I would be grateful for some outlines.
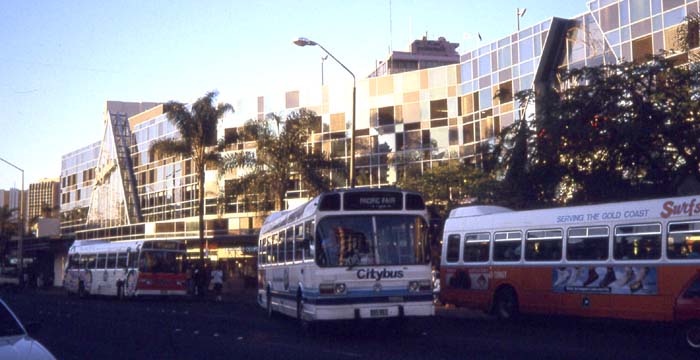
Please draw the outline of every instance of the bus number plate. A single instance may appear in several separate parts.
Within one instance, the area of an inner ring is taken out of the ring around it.
[[[386,309],[370,309],[370,316],[373,317],[387,317],[388,315],[388,310]]]

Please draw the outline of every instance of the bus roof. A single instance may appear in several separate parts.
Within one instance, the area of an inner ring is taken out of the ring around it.
[[[687,196],[635,201],[610,203],[591,205],[520,211],[513,211],[506,208],[491,206],[474,206],[459,208],[452,211],[445,223],[445,233],[468,230],[513,229],[519,229],[523,227],[538,228],[553,227],[584,226],[594,224],[604,224],[612,222],[623,223],[645,222],[665,219],[700,220],[700,196]]]
[[[169,240],[141,240],[119,241],[113,241],[113,242],[101,240],[76,240],[70,248],[69,253],[82,252],[80,253],[93,252],[121,252],[130,249],[134,251],[140,246],[148,242],[156,242],[171,241]]]
[[[260,233],[263,234],[280,224],[288,221],[290,217],[303,217],[312,214],[316,209],[320,195],[294,208],[273,213],[266,218],[261,228]]]

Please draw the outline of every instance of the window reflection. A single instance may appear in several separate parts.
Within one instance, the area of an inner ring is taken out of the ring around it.
[[[633,22],[649,17],[650,13],[649,0],[629,0],[630,12],[630,17],[632,22]]]

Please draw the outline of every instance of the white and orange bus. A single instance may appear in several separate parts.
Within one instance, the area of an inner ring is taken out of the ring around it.
[[[700,196],[693,196],[540,210],[516,211],[496,206],[470,206],[453,210],[446,221],[442,243],[440,299],[445,303],[491,311],[499,318],[510,319],[521,313],[551,314],[674,322],[685,328],[684,334],[689,345],[700,349]]]
[[[186,255],[185,243],[177,241],[117,241],[113,242],[97,241],[78,241],[74,242],[69,251],[64,280],[64,288],[70,293],[76,293],[82,297],[88,295],[99,295],[116,296],[120,298],[150,295],[186,295],[186,275],[182,266]]]

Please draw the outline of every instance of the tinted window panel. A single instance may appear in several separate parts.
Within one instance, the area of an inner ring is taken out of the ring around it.
[[[449,236],[448,238],[446,258],[446,262],[450,263],[454,263],[459,261],[460,244],[460,235],[454,234]]]

